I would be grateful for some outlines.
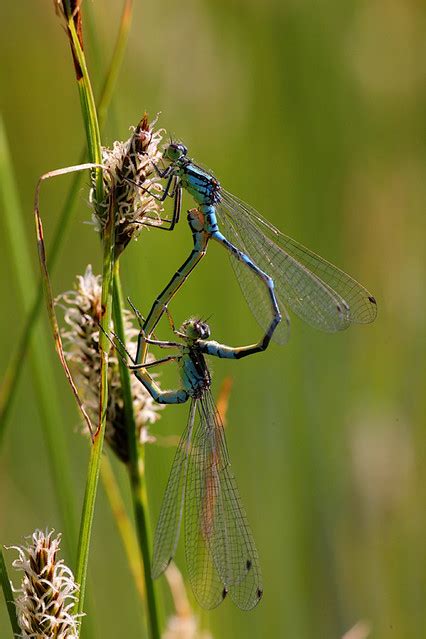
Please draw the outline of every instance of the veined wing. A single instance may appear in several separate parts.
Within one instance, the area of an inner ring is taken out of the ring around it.
[[[176,451],[164,496],[154,537],[152,567],[152,577],[157,578],[165,571],[176,552],[183,513],[185,494],[186,481],[193,429],[196,410],[196,400],[191,401],[187,427],[183,433]]]
[[[222,201],[218,208],[219,219],[226,231],[232,226],[234,236],[238,236],[252,260],[273,278],[278,298],[285,303],[300,317],[315,327],[331,332],[344,329],[352,323],[368,323],[375,319],[377,312],[376,300],[362,285],[338,268],[279,231],[254,209],[231,194],[222,190]]]
[[[190,580],[197,599],[203,607],[211,608],[219,604],[229,592],[235,604],[242,609],[248,610],[257,605],[263,593],[263,589],[258,555],[231,469],[222,425],[211,395],[208,391],[198,402],[199,421],[194,431],[192,450],[188,467],[187,492],[185,503],[185,548]]]
[[[268,289],[264,282],[248,267],[229,252],[230,261],[238,282],[253,315],[263,330],[266,331],[270,324],[272,315],[271,302]],[[233,221],[229,216],[224,214],[220,216],[220,225],[227,240],[235,246],[246,255],[251,257],[248,247],[234,226]],[[281,313],[282,319],[276,328],[271,339],[282,345],[288,341],[290,333],[290,322],[287,311],[281,300],[277,298],[278,305]],[[255,264],[261,268],[259,264]]]

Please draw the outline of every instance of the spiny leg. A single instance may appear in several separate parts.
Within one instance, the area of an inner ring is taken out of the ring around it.
[[[113,332],[114,339],[106,332],[99,323],[99,327],[116,350],[120,358],[127,368],[134,373],[136,377],[150,393],[154,400],[160,403],[181,403],[186,401],[187,397],[181,390],[173,391],[161,391],[150,376],[145,369],[171,362],[179,359],[181,355],[174,355],[150,362],[146,362],[142,364],[136,364],[134,359],[118,336]],[[181,344],[169,342],[161,342],[157,340],[148,340],[148,342],[161,347],[176,347],[181,348]],[[122,349],[127,355],[133,364],[128,364],[126,358],[123,354]],[[144,333],[140,332],[139,337]],[[117,343],[121,346],[118,348]]]
[[[167,357],[151,362],[141,364],[135,363],[129,365],[120,350],[116,349],[125,364],[134,374],[137,379],[139,380],[155,401],[161,404],[178,404],[186,402],[190,396],[186,390],[182,389],[162,391],[146,370],[148,368],[160,365],[179,359],[181,355],[175,355]],[[174,346],[181,347],[181,345],[176,343],[167,343],[167,346]],[[111,343],[116,347],[115,343],[109,335],[104,331]],[[164,345],[156,340],[149,340],[156,345]],[[134,362],[133,358],[129,355],[130,359]],[[126,354],[129,352],[124,347]]]
[[[166,222],[169,226],[163,226],[155,224],[151,224],[145,221],[142,221],[141,224],[152,227],[157,228],[161,230],[168,231],[172,231],[178,222],[180,218],[181,207],[182,203],[182,188],[178,184],[178,180],[176,177],[176,184],[173,193],[169,195],[174,199],[174,204],[172,218],[171,220],[160,218],[160,222]]]
[[[174,321],[172,316],[167,306],[164,309],[164,313],[165,313],[168,319],[170,327],[173,333],[181,338],[185,339],[185,335],[178,330],[176,329]]]
[[[187,279],[197,264],[205,255],[208,243],[209,235],[203,232],[193,234],[194,240],[194,247],[190,255],[180,268],[176,272],[170,281],[160,294],[156,299],[144,324],[144,331],[148,336],[152,333],[162,316],[168,304]],[[143,363],[146,356],[147,347],[144,344],[137,355],[137,363]]]
[[[148,368],[160,365],[179,359],[177,355],[167,357],[151,362],[141,364],[127,365],[129,369],[133,372],[135,376],[150,394],[154,401],[160,404],[179,404],[184,403],[188,400],[189,396],[188,392],[184,388],[173,390],[162,391],[146,370]]]
[[[263,283],[267,287],[272,313],[272,318],[264,336],[259,343],[245,347],[237,347],[235,348],[219,345],[220,349],[215,352],[209,353],[221,357],[238,359],[257,352],[265,350],[268,346],[274,332],[282,318],[278,305],[274,289],[274,281],[265,273],[246,255],[225,238],[220,232],[216,231],[211,237],[226,248],[234,257],[254,273]]]
[[[168,224],[168,226],[164,226],[149,222],[145,219],[138,223],[142,225],[156,228],[167,231],[172,231],[180,219],[180,215],[182,199],[182,188],[179,183],[179,177],[173,174],[167,175],[160,175],[160,177],[169,177],[165,188],[161,196],[158,195],[140,185],[135,181],[128,178],[125,179],[130,182],[160,202],[164,202],[169,195],[174,201],[172,219],[170,220],[164,218],[160,218],[160,221]]]
[[[142,384],[156,402],[160,404],[178,404],[185,403],[189,398],[188,392],[183,388],[175,390],[162,391],[149,374],[144,369],[133,371],[136,377]],[[170,358],[166,358],[160,363],[166,363],[164,362]],[[145,363],[143,368],[146,368]]]

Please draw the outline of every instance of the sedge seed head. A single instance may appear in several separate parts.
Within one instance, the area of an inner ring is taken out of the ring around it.
[[[150,225],[160,224],[162,205],[153,195],[161,196],[163,188],[154,168],[162,159],[162,152],[159,148],[164,133],[162,129],[155,130],[156,119],[150,124],[146,113],[141,121],[133,130],[131,137],[124,142],[116,141],[111,148],[102,147],[102,161],[108,170],[103,174],[104,197],[101,203],[97,201],[95,188],[91,188],[90,201],[93,208],[93,221],[97,230],[102,234],[108,218],[111,197],[114,197],[114,209],[116,213],[116,222],[115,245],[116,256],[120,255],[132,238],[138,236],[142,228],[143,221],[149,221]]]
[[[15,591],[18,595],[15,599],[18,622],[22,633],[19,637],[35,639],[47,638],[64,639],[78,639],[79,616],[72,613],[79,587],[76,583],[72,572],[63,561],[57,558],[60,543],[61,535],[54,536],[54,531],[46,531],[36,530],[28,539],[27,545],[11,547],[18,551],[18,558],[13,561],[12,566],[18,571],[23,572],[21,587]]]
[[[101,303],[102,279],[100,275],[94,275],[90,264],[83,275],[77,276],[74,290],[63,293],[56,302],[63,307],[66,327],[62,332],[65,354],[87,411],[93,423],[97,421],[99,402],[100,357],[99,352],[99,324],[101,317]],[[108,369],[108,396],[107,421],[105,437],[108,443],[120,459],[127,464],[129,457],[127,427],[125,420],[124,405],[117,354],[112,348]],[[131,374],[131,387],[136,423],[141,444],[155,439],[149,434],[149,425],[157,421],[163,407],[155,402],[135,376]],[[126,347],[131,355],[135,356],[139,329],[135,326],[133,314],[125,308],[123,315]],[[151,356],[147,361],[153,361]]]

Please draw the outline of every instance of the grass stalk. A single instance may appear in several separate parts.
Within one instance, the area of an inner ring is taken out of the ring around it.
[[[118,266],[114,269],[115,209],[113,193],[111,193],[109,216],[103,235],[102,305],[103,313],[101,320],[102,331],[100,335],[101,360],[99,424],[91,450],[81,524],[76,575],[80,588],[79,598],[75,607],[78,613],[83,613],[91,532],[106,423],[108,399],[108,381],[107,376],[109,344],[106,335],[109,329],[112,310],[112,300],[113,280],[116,284],[115,289],[119,291]],[[72,40],[73,52],[78,62],[82,76],[77,75],[89,152],[89,159],[96,164],[101,162],[100,136],[96,110],[85,58],[72,15],[68,22],[69,32]],[[147,596],[147,602],[150,637],[156,639],[160,637],[155,597],[150,572],[150,565],[146,502],[146,491],[144,491],[145,499],[141,517],[140,506],[136,509],[138,513],[137,521],[144,524],[139,537],[142,552]],[[122,375],[126,409],[126,418],[131,426],[132,433],[129,439],[135,443],[130,446],[136,451],[134,456],[138,459],[137,436],[133,411],[129,372],[123,365]],[[96,195],[99,202],[103,200],[102,172],[96,171]],[[115,305],[115,314],[119,332],[124,330],[121,311],[121,303]]]
[[[104,310],[101,321],[101,325],[103,330],[100,334],[100,355],[101,359],[100,382],[99,415],[99,424],[91,446],[87,480],[81,520],[79,543],[77,557],[76,579],[80,586],[79,596],[76,605],[76,613],[82,613],[84,609],[84,604],[90,543],[99,475],[106,424],[108,399],[108,358],[109,344],[106,334],[108,332],[111,320],[112,302],[112,284],[114,257],[115,219],[115,208],[113,199],[111,199],[108,223],[105,228],[103,239],[103,248],[102,292],[101,305]]]
[[[8,613],[13,635],[15,637],[20,636],[21,632],[18,624],[13,593],[8,575],[2,548],[0,545],[0,580]]]
[[[125,414],[129,437],[128,436],[130,458],[128,467],[135,521],[142,562],[146,593],[146,601],[149,635],[151,639],[160,639],[160,629],[156,590],[151,574],[151,567],[150,544],[151,546],[148,503],[145,478],[144,447],[139,445],[138,436],[134,415],[131,388],[130,373],[127,367],[119,359],[121,380],[125,410]],[[114,270],[114,289],[113,312],[115,332],[122,342],[125,343],[125,335],[122,315],[123,301],[119,271],[119,264],[117,260]]]
[[[79,614],[83,613],[87,578],[87,570],[89,557],[91,536],[106,424],[108,400],[108,359],[109,345],[106,335],[110,326],[112,310],[112,289],[114,258],[115,222],[116,215],[113,189],[110,195],[108,217],[102,239],[103,253],[101,306],[102,310],[101,325],[103,330],[100,334],[100,356],[101,360],[100,373],[99,418],[98,427],[94,435],[90,453],[87,479],[81,519],[76,571],[76,579],[80,589],[74,610]],[[67,27],[72,49],[87,141],[90,162],[100,164],[102,159],[100,131],[94,98],[81,40],[76,25],[81,20],[79,4],[75,12],[67,11]],[[96,197],[99,202],[103,202],[103,183],[101,170],[96,169]]]
[[[68,551],[75,548],[77,539],[77,528],[75,516],[75,503],[74,490],[68,458],[68,449],[62,424],[62,414],[57,397],[52,391],[55,386],[55,373],[53,362],[46,355],[50,348],[50,342],[45,328],[35,322],[33,337],[30,343],[30,363],[43,432],[47,449],[53,483],[55,487],[57,502],[63,525],[64,535],[64,543]],[[19,203],[18,188],[13,174],[11,158],[1,117],[0,120],[0,191],[4,206],[4,217],[6,232],[8,238],[22,306],[25,312],[29,312],[31,305],[28,295],[35,285],[34,274],[29,255],[30,251],[25,241],[26,236],[22,211]]]
[[[26,315],[24,327],[15,352],[7,368],[0,391],[0,448],[8,421],[11,409],[16,392],[33,331],[42,306],[43,296],[43,285],[41,280],[36,288],[35,300],[25,309]],[[101,93],[98,106],[98,118],[100,129],[104,124],[123,59],[124,53],[127,43],[132,14],[133,0],[127,0],[124,4],[118,33],[113,53]],[[49,248],[47,266],[50,273],[54,268],[76,204],[83,177],[81,173],[76,173],[72,181]],[[83,163],[88,155],[85,149],[81,154],[79,164]]]
[[[121,538],[124,549],[137,592],[144,607],[146,603],[146,591],[144,581],[144,576],[141,556],[136,535],[131,521],[129,517],[115,477],[113,468],[109,458],[106,454],[102,459],[101,472],[101,478],[104,489]]]

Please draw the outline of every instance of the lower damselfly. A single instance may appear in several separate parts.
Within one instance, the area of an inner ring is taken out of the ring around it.
[[[190,400],[188,421],[177,448],[162,504],[154,538],[152,577],[159,577],[166,569],[176,552],[182,521],[184,525],[185,552],[190,582],[195,595],[201,606],[210,609],[220,604],[228,595],[240,609],[249,610],[256,606],[264,593],[258,554],[231,468],[223,425],[210,390],[211,378],[204,355],[230,359],[239,359],[266,350],[272,335],[268,332],[257,344],[241,347],[230,347],[209,339],[211,330],[204,321],[193,319],[185,321],[179,330],[172,329],[180,341],[164,341],[148,338],[143,331],[143,320],[136,310],[141,328],[139,340],[166,349],[176,349],[177,353],[146,364],[127,364],[155,400],[162,404],[180,404]],[[162,391],[145,369],[174,361],[178,363],[182,387],[175,390]],[[117,350],[125,345],[116,343]]]

